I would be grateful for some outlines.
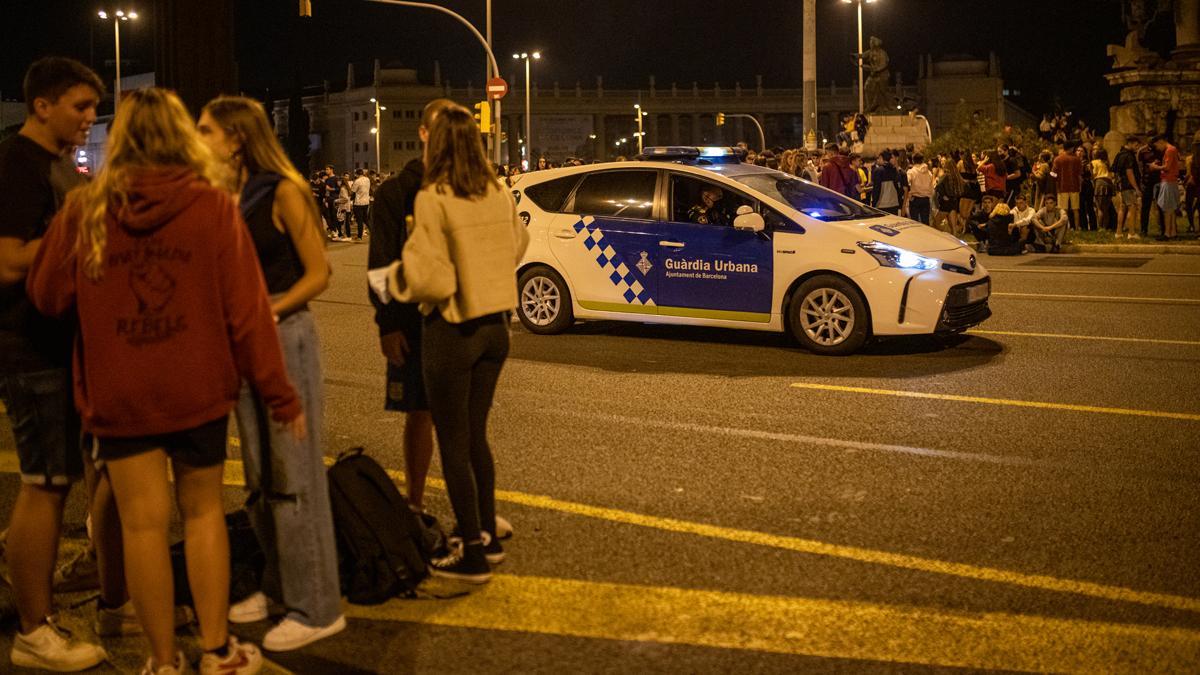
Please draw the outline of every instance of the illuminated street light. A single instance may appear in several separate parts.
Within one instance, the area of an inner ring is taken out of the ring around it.
[[[374,105],[374,119],[375,125],[370,131],[371,135],[376,135],[375,142],[376,166],[376,171],[382,174],[381,161],[381,157],[382,135],[380,131],[382,127],[380,113],[387,110],[386,106],[381,106],[376,97],[372,97],[368,100]]]
[[[132,10],[116,9],[112,14],[111,20],[113,21],[115,41],[116,75],[114,89],[114,111],[119,104],[121,93],[121,69],[120,42],[120,26],[121,22],[138,19],[138,13]],[[104,9],[98,11],[99,18],[103,20],[110,20],[110,14]]]
[[[644,111],[643,111],[640,104],[634,104],[635,114],[637,120],[638,130],[635,134],[638,142],[638,151],[640,155],[643,151],[643,139],[644,135],[643,128],[643,117],[648,114]]]
[[[540,60],[541,56],[540,51],[535,51],[531,53],[523,52],[513,54],[513,58],[517,60],[524,60],[525,64],[525,96],[526,100],[525,123],[525,137],[531,140],[531,109],[530,60]],[[530,159],[529,150],[527,146],[523,151],[525,154],[526,161]]]

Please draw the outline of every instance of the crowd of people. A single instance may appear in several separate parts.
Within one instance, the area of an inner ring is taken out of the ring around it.
[[[387,407],[409,413],[404,443],[410,509],[421,514],[435,431],[456,524],[454,536],[429,562],[429,574],[483,584],[506,555],[500,542],[513,528],[495,513],[495,475],[486,429],[492,397],[508,351],[508,315],[517,305],[514,272],[529,240],[511,196],[486,158],[471,112],[445,99],[426,106],[420,130],[425,155],[379,184],[371,210],[371,175],[306,180],[291,164],[257,100],[219,96],[194,116],[173,92],[154,87],[128,92],[121,99],[107,138],[104,166],[90,182],[73,170],[73,149],[86,141],[105,87],[94,72],[71,58],[47,57],[29,66],[23,86],[29,114],[19,132],[0,145],[0,390],[17,444],[22,483],[7,531],[5,553],[20,621],[10,655],[14,666],[61,671],[87,670],[108,658],[99,641],[70,634],[55,617],[55,568],[65,501],[73,484],[86,477],[90,556],[99,592],[92,616],[98,640],[143,634],[150,652],[143,673],[174,674],[191,665],[176,643],[176,629],[197,622],[201,673],[242,674],[262,670],[260,648],[231,636],[228,624],[272,620],[261,645],[269,651],[294,651],[344,630],[338,549],[323,457],[323,381],[317,332],[308,305],[328,286],[327,227],[353,218],[360,239],[368,222],[372,225],[370,282],[389,379]],[[250,523],[265,559],[260,589],[246,597],[230,598],[230,544],[222,499],[230,415],[236,416]],[[181,514],[190,607],[177,607],[169,538],[174,503]],[[327,188],[344,200],[349,191],[349,218],[330,221]]]
[[[1121,150],[1112,158],[1099,141],[1069,140],[1031,155],[1018,146],[1002,142],[990,150],[957,150],[928,157],[911,147],[882,151],[868,164],[860,154],[848,152],[843,144],[829,143],[822,152],[780,148],[759,153],[748,151],[746,161],[802,177],[890,213],[902,215],[960,236],[970,233],[984,250],[1001,255],[1032,251],[1059,252],[1070,231],[1110,231],[1115,238],[1138,239],[1149,236],[1152,221],[1158,224],[1157,240],[1170,242],[1179,236],[1177,221],[1184,218],[1191,233],[1200,228],[1200,143],[1194,144],[1185,158],[1167,136],[1128,136]]]

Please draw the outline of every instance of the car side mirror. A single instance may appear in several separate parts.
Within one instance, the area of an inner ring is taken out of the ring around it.
[[[751,208],[747,206],[743,206],[738,209],[738,214],[733,223],[735,229],[741,231],[748,231],[758,233],[765,231],[765,221],[762,215],[753,212]],[[744,208],[747,212],[742,212]]]

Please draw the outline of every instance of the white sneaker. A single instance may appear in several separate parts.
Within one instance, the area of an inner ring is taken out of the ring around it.
[[[169,664],[156,666],[153,661],[153,657],[149,658],[140,675],[181,675],[187,672],[187,663],[182,652],[177,652],[175,659]]]
[[[508,520],[501,516],[497,515],[496,518],[496,537],[500,540],[505,540],[511,538],[513,535],[513,526]]]
[[[269,615],[269,601],[263,592],[257,592],[243,600],[229,607],[228,619],[231,623],[240,624],[251,623],[267,619]]]
[[[252,644],[239,642],[236,638],[231,635],[228,640],[228,654],[224,659],[213,653],[207,652],[202,656],[200,664],[200,675],[254,675],[260,672],[263,666],[263,658],[260,650]]]
[[[108,659],[104,649],[98,645],[73,639],[68,631],[56,625],[50,617],[43,624],[27,635],[17,633],[14,639],[11,654],[11,661],[14,666],[62,672],[73,672],[89,669]]]
[[[97,607],[96,619],[93,626],[97,636],[104,638],[139,635],[144,631],[132,602],[128,601],[119,608],[109,608]],[[195,622],[195,616],[191,607],[183,605],[174,607],[174,627],[178,629]]]
[[[335,635],[345,629],[347,624],[344,616],[340,616],[332,623],[323,627],[310,627],[290,618],[286,618],[268,632],[263,639],[263,647],[269,651],[278,652],[296,650],[322,639]]]

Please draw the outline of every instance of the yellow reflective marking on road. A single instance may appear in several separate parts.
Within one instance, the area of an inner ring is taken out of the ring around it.
[[[876,389],[872,388],[808,383],[793,383],[790,387],[804,389],[921,399],[926,399],[1042,409],[1117,415],[1172,419],[1188,421],[1200,421],[1200,414],[1094,406],[1076,404],[994,398],[909,391]]]
[[[1042,299],[1053,299],[1110,302],[1135,302],[1165,304],[1195,304],[1200,305],[1200,299],[1188,298],[1167,298],[1145,297],[1115,296],[1081,295],[1038,293],[993,292],[990,297],[1004,297]]]
[[[468,596],[450,600],[394,600],[380,606],[350,606],[347,613],[352,618],[626,641],[756,651],[790,655],[981,669],[1040,672],[1183,672],[1200,664],[1200,631],[996,613],[959,612],[861,602],[749,594],[525,576],[495,575],[490,583]]]
[[[1180,340],[1124,337],[1080,335],[1033,332],[1009,331],[974,329],[968,329],[967,334],[1059,339],[1102,341],[1189,346],[1200,346],[1200,341],[1190,340]]]
[[[577,516],[738,543],[948,576],[1162,608],[1200,613],[1200,599],[1138,590],[1124,587],[1032,574],[844,545],[832,544],[815,540],[726,527],[651,515],[563,500],[547,496],[506,490],[496,490],[496,500]],[[224,481],[227,486],[244,486],[242,461],[229,459],[224,466]],[[19,469],[15,451],[0,451],[0,473],[17,473]],[[427,488],[446,491],[444,480],[431,477],[427,481]],[[390,477],[400,483],[405,482],[403,471],[386,470]],[[327,456],[323,463],[331,466],[335,460]]]

